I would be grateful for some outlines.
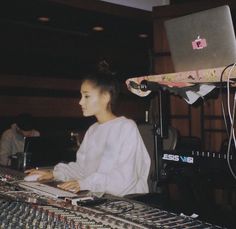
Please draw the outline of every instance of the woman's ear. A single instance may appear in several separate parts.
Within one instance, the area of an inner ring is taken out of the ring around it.
[[[109,92],[106,91],[102,93],[102,97],[103,103],[107,105],[108,106],[110,104],[111,96]]]

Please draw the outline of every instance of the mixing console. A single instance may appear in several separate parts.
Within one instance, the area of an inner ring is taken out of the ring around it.
[[[201,228],[221,228],[192,218],[187,216],[181,216],[162,210],[145,205],[141,203],[135,202],[130,202],[126,200],[113,200],[113,201],[100,205],[98,208],[108,213],[112,213],[121,218],[132,222],[142,226],[146,228],[164,228],[181,229],[185,229],[194,228],[194,229]]]
[[[0,165],[0,180],[14,181],[21,180],[23,179],[25,175],[24,174],[24,173],[14,170],[11,169],[6,167],[1,167]]]
[[[87,228],[94,229],[110,228],[119,229],[123,228],[132,229],[170,228],[175,229],[195,229],[199,228],[206,229],[220,229],[221,227],[200,221],[187,216],[182,216],[156,208],[147,205],[139,202],[123,198],[115,197],[108,195],[102,198],[104,200],[93,205],[71,205],[70,201],[62,199],[52,199],[49,197],[38,194],[32,190],[25,189],[19,186],[17,180],[18,178],[22,179],[22,174],[13,173],[16,171],[4,170],[0,169],[0,177],[3,177],[0,182],[0,228],[6,229],[29,228],[36,229],[40,228],[51,229],[83,229]]]

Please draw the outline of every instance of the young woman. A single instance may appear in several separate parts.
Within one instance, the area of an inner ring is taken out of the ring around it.
[[[147,180],[150,167],[150,159],[135,122],[122,116],[118,118],[113,112],[113,107],[118,94],[118,88],[112,75],[99,73],[95,76],[90,76],[83,80],[81,87],[81,99],[79,103],[82,109],[84,116],[95,116],[97,120],[87,131],[80,147],[77,153],[77,157],[76,162],[71,162],[67,164],[60,163],[55,166],[53,171],[43,171],[33,170],[25,171],[31,174],[37,174],[41,176],[37,180],[54,179],[64,181],[59,186],[60,188],[74,192],[81,190],[90,190],[96,192],[104,192],[116,195],[121,196],[133,193],[148,193],[148,187]]]

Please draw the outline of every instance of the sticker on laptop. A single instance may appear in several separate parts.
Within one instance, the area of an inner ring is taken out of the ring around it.
[[[196,40],[192,41],[192,46],[194,50],[197,49],[197,50],[202,49],[208,46],[207,45],[206,39],[202,38],[201,39],[199,35]]]

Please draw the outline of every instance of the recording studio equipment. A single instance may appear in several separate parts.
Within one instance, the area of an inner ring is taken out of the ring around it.
[[[203,151],[197,150],[173,150],[169,151],[163,150],[161,156],[162,163],[161,174],[161,179],[165,179],[175,174],[184,175],[190,171],[189,169],[196,174],[205,173],[206,177],[211,177],[209,176],[215,175],[214,180],[216,180],[220,177],[217,176],[218,173],[220,176],[227,175],[225,178],[229,178],[230,176],[228,168],[227,159],[227,154],[222,152]],[[231,152],[228,157],[231,164],[235,161]],[[188,167],[188,171],[184,170]]]
[[[4,167],[0,167],[0,228],[6,229],[13,228],[48,228],[52,229],[65,228],[72,229],[87,228],[120,229],[124,228],[131,229],[168,228],[176,229],[201,228],[205,229],[210,228],[221,229],[222,227],[201,221],[185,215],[180,215],[153,207],[140,202],[124,198],[107,195],[103,196],[103,201],[99,201],[92,205],[73,205],[69,201],[70,197],[64,198],[58,196],[55,198],[38,191],[39,182],[35,187],[34,181],[30,188],[21,184],[25,183],[22,180],[24,176],[21,172],[12,170]],[[39,183],[45,188],[51,188],[45,184]],[[55,188],[54,192],[65,191]]]
[[[181,163],[196,164],[200,162],[206,161],[210,162],[219,160],[226,161],[227,157],[227,154],[225,153],[216,152],[206,151],[184,150],[186,151],[173,150],[171,151],[163,151],[162,159],[166,161],[172,161]],[[234,155],[230,154],[229,157],[230,160],[232,160]]]
[[[22,172],[11,169],[7,167],[0,166],[0,180],[3,181],[13,182],[15,181],[22,180],[24,178],[25,174]]]
[[[15,153],[16,154],[10,156],[11,162],[11,166],[14,170],[15,169],[19,170],[24,171],[30,163],[30,157],[31,157],[30,153],[24,152],[19,152]]]
[[[47,197],[56,198],[64,198],[74,197],[77,195],[67,191],[65,191],[61,189],[50,186],[39,182],[19,182],[19,186],[28,190],[30,190],[34,192],[42,195]]]
[[[75,142],[70,136],[42,136],[38,137],[25,137],[24,144],[24,148],[23,152],[17,152],[15,155],[11,156],[11,167],[14,169],[23,171],[30,168],[34,167],[38,167],[53,166],[58,163],[62,161],[71,161],[75,160],[76,151],[77,151],[79,142]]]
[[[163,89],[163,88],[160,84],[156,82],[152,82],[145,80],[144,80],[139,84],[141,85],[137,85],[138,88],[143,91],[149,91],[147,90],[156,91]],[[136,83],[134,82],[130,83],[134,85]]]

